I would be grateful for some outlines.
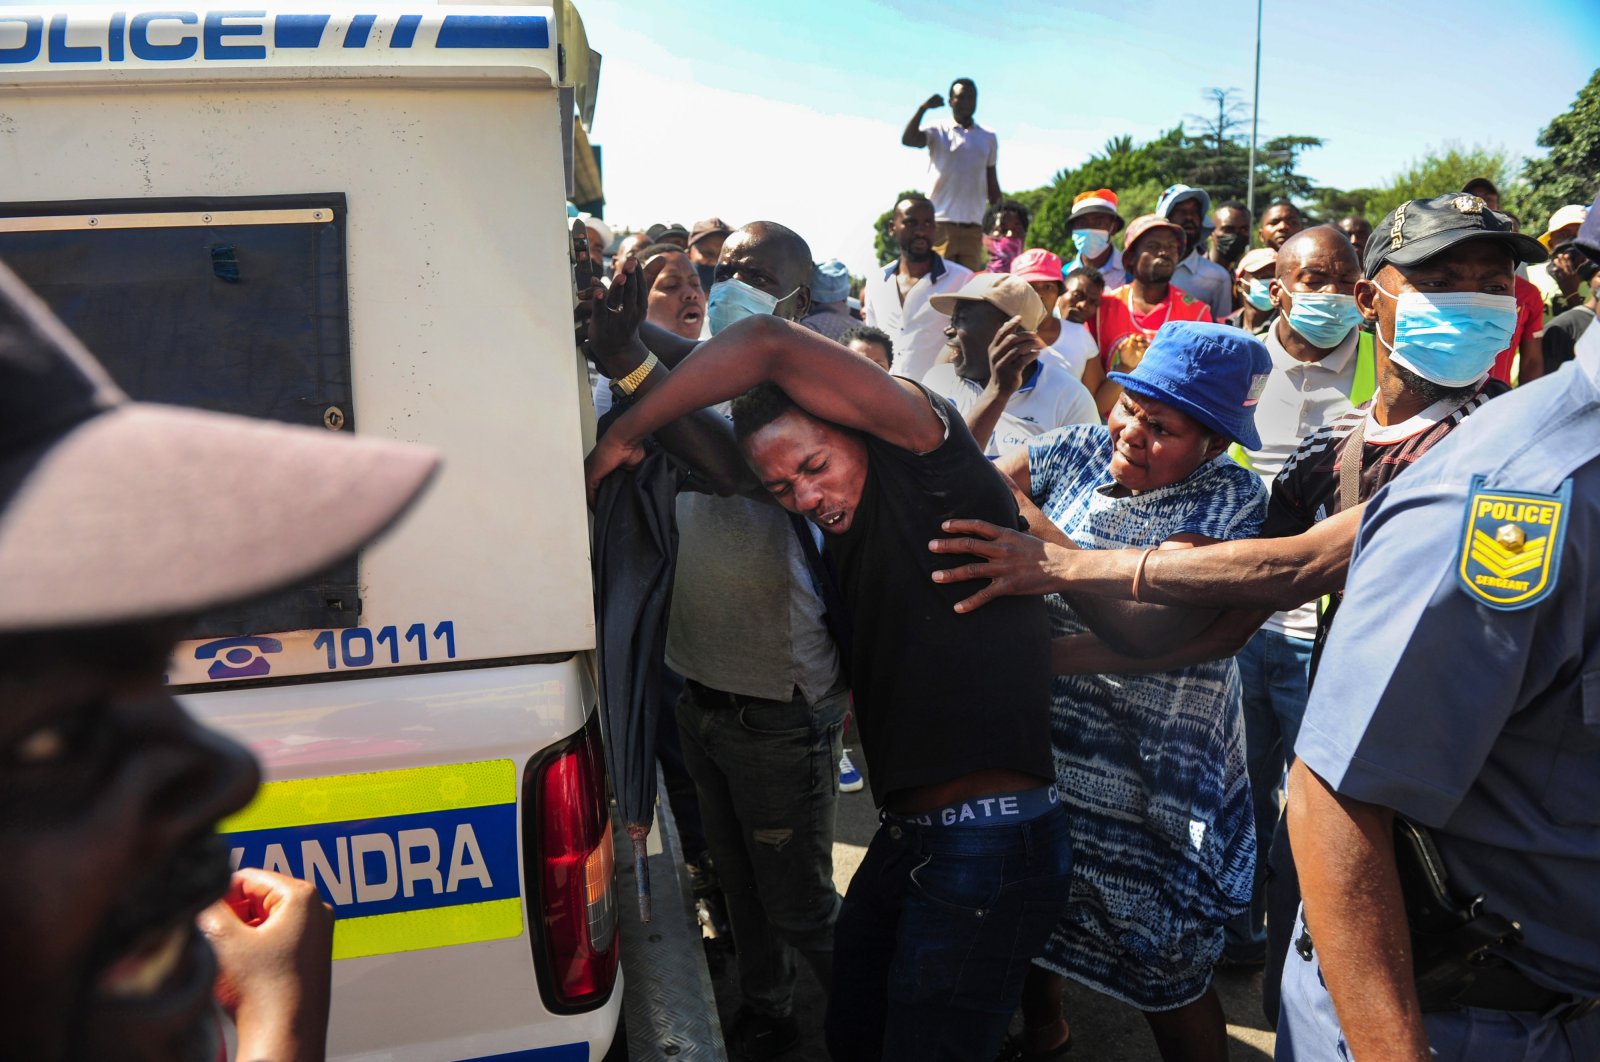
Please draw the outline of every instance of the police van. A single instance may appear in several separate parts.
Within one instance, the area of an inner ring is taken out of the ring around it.
[[[341,1059],[577,1061],[606,1055],[621,1011],[613,857],[590,662],[595,637],[581,460],[590,431],[585,371],[572,343],[572,253],[564,207],[599,65],[571,7],[466,6],[386,1],[364,6],[0,6],[0,255],[87,342],[131,396],[418,442],[443,451],[444,472],[397,530],[350,562],[266,600],[201,617],[167,677],[196,714],[249,742],[268,778],[255,802],[223,825],[236,865],[262,866],[314,881],[336,913],[330,1055]]]

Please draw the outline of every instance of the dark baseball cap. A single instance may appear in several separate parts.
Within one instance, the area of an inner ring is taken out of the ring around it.
[[[697,221],[691,230],[687,245],[692,246],[703,238],[716,235],[728,236],[733,230],[721,218],[713,217]]]
[[[1548,257],[1547,250],[1535,239],[1515,231],[1508,215],[1491,210],[1480,197],[1466,193],[1448,193],[1431,199],[1416,199],[1405,202],[1386,215],[1375,228],[1367,244],[1364,267],[1365,276],[1372,279],[1387,263],[1402,267],[1419,264],[1465,240],[1494,239],[1503,242],[1519,262],[1542,262]]]
[[[0,265],[0,588],[0,631],[39,631],[187,615],[276,589],[330,566],[379,534],[410,505],[437,469],[438,458],[423,447],[192,409],[130,401],[76,338],[20,280]]]
[[[689,237],[689,232],[682,224],[672,223],[659,223],[650,226],[645,232],[652,243],[657,243],[674,236],[681,238],[687,241]]]

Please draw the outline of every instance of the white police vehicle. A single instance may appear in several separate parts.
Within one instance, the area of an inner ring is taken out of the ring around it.
[[[344,1059],[578,1062],[607,1054],[621,1009],[613,861],[590,666],[594,633],[581,462],[589,429],[584,368],[573,347],[566,202],[577,117],[588,118],[597,61],[571,8],[382,4],[0,7],[1,256],[70,324],[133,396],[422,442],[444,452],[444,472],[397,531],[353,561],[264,602],[205,616],[168,675],[194,712],[249,741],[269,779],[254,804],[224,824],[235,861],[311,879],[337,911],[330,1055]]]

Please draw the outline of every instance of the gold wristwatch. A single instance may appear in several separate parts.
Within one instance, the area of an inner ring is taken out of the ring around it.
[[[655,354],[649,353],[644,361],[626,376],[615,381],[616,386],[625,396],[632,396],[637,389],[655,368],[659,365],[659,361]]]

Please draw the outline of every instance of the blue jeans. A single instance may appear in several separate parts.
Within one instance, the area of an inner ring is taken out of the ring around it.
[[[1266,919],[1267,909],[1266,886],[1271,844],[1280,814],[1279,794],[1308,699],[1308,675],[1313,642],[1261,629],[1236,656],[1242,686],[1247,764],[1258,843],[1255,879],[1250,909],[1227,922],[1225,956],[1236,961],[1259,961],[1267,948]]]
[[[687,683],[677,709],[685,764],[697,790],[706,840],[722,889],[733,934],[742,996],[749,1008],[776,1018],[790,1016],[798,958],[805,958],[826,988],[831,972],[834,924],[841,904],[831,876],[842,724],[850,699],[847,691],[832,692],[810,705],[798,691],[791,701],[767,701],[715,692],[692,681]]]
[[[1042,954],[1047,936],[1066,910],[1072,852],[1066,814],[1060,807],[1016,826],[922,825],[886,816],[849,886],[835,932],[835,973],[827,1017],[827,1043],[834,1062],[917,1062],[989,1060],[997,1055],[1032,960]]]
[[[1472,1008],[1425,1014],[1424,1019],[1429,1043],[1438,1062],[1589,1062],[1600,1057],[1600,1009],[1570,1023],[1533,1012],[1514,1012]],[[1308,962],[1295,953],[1288,957],[1283,973],[1282,1009],[1277,1025],[1275,1057],[1280,1062],[1349,1062],[1349,1053],[1332,1001],[1325,987],[1316,955]],[[1299,920],[1294,935],[1299,936]]]

